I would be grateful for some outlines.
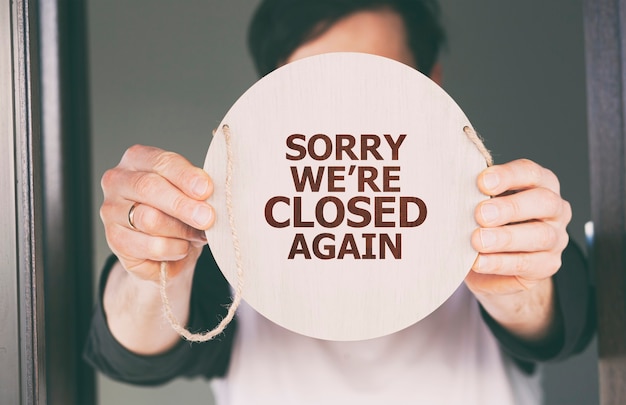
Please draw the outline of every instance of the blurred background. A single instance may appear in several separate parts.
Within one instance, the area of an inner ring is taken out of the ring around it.
[[[102,199],[100,178],[105,170],[116,165],[127,148],[136,143],[155,146],[180,153],[198,166],[202,166],[212,130],[239,96],[257,80],[247,50],[245,40],[247,25],[258,0],[88,0],[88,11],[93,173],[93,214],[96,232],[95,281],[109,253],[98,212]],[[582,13],[582,0],[529,0],[522,2],[479,0],[468,2],[440,0],[449,37],[448,50],[443,54],[444,89],[455,99],[484,138],[497,163],[523,157],[532,159],[554,171],[561,180],[562,195],[572,204],[574,214],[569,234],[584,247],[583,225],[590,217]],[[566,362],[548,365],[544,369],[545,404],[589,405],[598,404],[597,354],[594,341],[586,352]],[[136,388],[98,376],[100,405],[143,404],[159,405],[186,402],[212,403],[209,384],[202,380],[181,380],[156,388]]]

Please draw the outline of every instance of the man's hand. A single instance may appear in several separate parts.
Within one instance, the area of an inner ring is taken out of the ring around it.
[[[104,200],[100,213],[105,229],[108,244],[119,259],[125,269],[140,279],[157,281],[159,276],[159,262],[169,261],[169,275],[174,276],[184,269],[193,268],[206,241],[203,231],[211,226],[214,220],[214,210],[205,201],[212,193],[213,187],[211,179],[202,169],[195,167],[181,155],[146,146],[133,146],[126,151],[118,166],[107,171],[102,178]],[[134,210],[134,230],[128,220],[129,210],[134,203],[139,203]]]
[[[478,176],[478,186],[482,193],[495,197],[479,204],[476,209],[475,217],[480,227],[472,235],[472,245],[480,253],[465,282],[489,314],[506,329],[513,334],[530,342],[539,342],[549,337],[558,321],[555,316],[553,284],[551,278],[561,267],[561,254],[569,240],[566,229],[572,215],[569,203],[561,198],[559,181],[552,172],[531,161],[523,159],[487,168]]]
[[[206,241],[202,230],[208,229],[214,221],[214,209],[204,201],[211,195],[213,188],[211,179],[202,169],[195,167],[180,155],[148,146],[133,146],[126,151],[118,166],[107,171],[102,178],[104,201],[100,212],[105,228],[108,244],[119,260],[109,275],[104,292],[103,303],[109,328],[114,337],[126,348],[136,353],[149,355],[164,352],[181,339],[164,321],[159,291],[157,287],[161,261],[168,261],[168,293],[173,313],[180,322],[184,323],[188,320],[193,270]],[[132,225],[129,216],[130,208],[137,203],[133,211]]]

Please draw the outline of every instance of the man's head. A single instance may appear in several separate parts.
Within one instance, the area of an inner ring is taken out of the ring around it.
[[[424,74],[431,75],[441,48],[446,38],[439,20],[439,9],[435,0],[263,0],[252,20],[248,34],[249,45],[258,73],[262,76],[279,66],[299,58],[325,52],[342,51],[352,51],[372,53],[393,58],[418,68]]]

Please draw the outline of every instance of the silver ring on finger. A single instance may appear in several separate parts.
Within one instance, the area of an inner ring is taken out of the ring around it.
[[[139,202],[135,202],[130,208],[128,212],[128,223],[133,230],[138,230],[134,223],[134,215],[136,207],[140,204]]]

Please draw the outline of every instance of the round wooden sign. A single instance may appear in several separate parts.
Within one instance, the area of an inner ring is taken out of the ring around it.
[[[243,298],[262,315],[287,329],[313,337],[332,340],[363,340],[396,332],[424,318],[442,304],[463,281],[477,255],[470,243],[470,235],[477,226],[473,217],[476,205],[486,198],[476,187],[476,177],[486,166],[485,159],[463,130],[470,124],[463,112],[441,88],[416,70],[388,58],[356,53],[331,53],[307,58],[285,65],[254,84],[226,114],[211,143],[203,169],[214,179],[215,191],[209,202],[216,208],[216,223],[206,234],[215,259],[231,286],[237,283],[237,260],[241,265],[244,281]],[[233,226],[229,223],[227,190],[231,192]],[[232,182],[226,187],[227,165],[232,164]],[[240,258],[236,258],[232,233],[237,235]],[[224,125],[228,128],[231,142],[225,142]]]

